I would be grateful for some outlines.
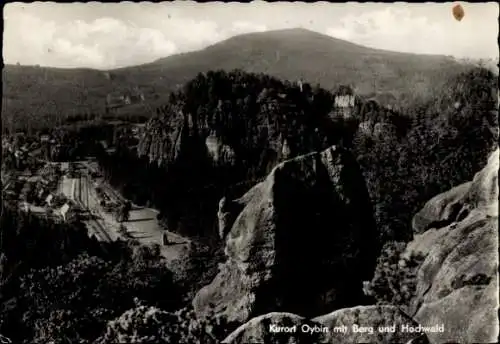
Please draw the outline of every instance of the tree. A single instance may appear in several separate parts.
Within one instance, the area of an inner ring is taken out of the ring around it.
[[[198,319],[191,308],[182,309],[174,313],[164,311],[156,307],[140,305],[138,307],[128,310],[119,317],[108,324],[105,334],[97,340],[96,344],[108,344],[122,342],[151,344],[155,343],[204,344],[212,344],[219,343],[225,336],[230,328],[226,324],[221,317],[206,317],[202,319]]]
[[[134,306],[134,299],[138,298],[167,309],[178,307],[177,294],[173,285],[171,274],[162,261],[158,250],[154,250],[139,246],[133,246],[130,252],[123,251],[124,257],[115,262],[86,254],[82,254],[68,264],[32,271],[22,278],[19,290],[19,305],[24,325],[32,330],[25,333],[27,339],[40,343],[46,343],[51,341],[72,343],[77,342],[90,342],[100,335],[107,322],[129,308]]]
[[[425,257],[421,255],[413,255],[408,258],[401,257],[407,244],[403,242],[388,242],[383,248],[380,256],[378,259],[373,279],[367,284],[365,294],[374,298],[377,304],[395,304],[402,307],[407,312],[415,295],[417,278],[417,272]]]

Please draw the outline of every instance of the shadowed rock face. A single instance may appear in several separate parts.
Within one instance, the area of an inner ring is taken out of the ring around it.
[[[329,343],[333,344],[356,343],[399,343],[428,344],[427,335],[420,333],[404,331],[402,327],[406,326],[414,328],[418,328],[418,323],[394,306],[358,306],[358,307],[342,309],[310,320],[294,314],[273,312],[252,319],[231,333],[223,342],[227,344],[260,343]],[[379,332],[378,327],[395,326],[395,332]],[[365,328],[372,327],[373,332],[363,331],[358,327],[358,332],[354,332],[353,324]],[[283,327],[290,329],[288,333],[280,332],[272,332]],[[346,330],[342,332],[338,330],[342,328]]]
[[[499,148],[491,154],[486,167],[474,176],[473,181],[459,185],[446,192],[439,194],[426,203],[424,207],[414,216],[412,224],[414,232],[418,234],[432,228],[441,228],[453,222],[462,220],[468,213],[474,209],[481,210],[486,215],[493,216],[498,216],[498,180],[499,158]]]
[[[426,203],[423,209],[418,212],[413,218],[412,223],[413,231],[416,233],[421,233],[431,228],[440,228],[449,224],[455,220],[462,208],[465,195],[470,190],[471,182],[468,182],[457,186],[447,191],[436,196]]]
[[[418,270],[416,295],[412,308],[412,313],[417,321],[423,325],[444,324],[445,333],[429,334],[430,341],[438,343],[447,342],[496,342],[499,333],[497,311],[499,305],[498,294],[498,183],[499,149],[490,156],[487,166],[476,175],[472,182],[465,183],[431,199],[416,216],[413,222],[415,231],[420,232],[408,246],[405,253],[418,252],[427,257]]]
[[[262,183],[258,184],[242,197],[232,202],[234,215],[225,217],[224,228],[231,228],[227,234],[221,229],[221,234],[226,240],[225,252],[228,259],[212,283],[200,290],[193,302],[196,312],[203,315],[211,309],[228,317],[229,321],[243,323],[252,317],[272,311],[294,312],[308,317],[363,302],[362,281],[371,278],[378,251],[377,237],[368,194],[359,168],[353,157],[342,149],[333,146],[322,152],[301,156],[278,165]]]
[[[278,135],[272,136],[267,132],[263,132],[261,137],[250,137],[257,142],[247,141],[243,150],[234,143],[230,144],[203,119],[189,115],[185,116],[182,111],[169,109],[161,119],[155,118],[148,121],[140,138],[137,151],[140,157],[147,157],[150,163],[156,163],[167,167],[177,162],[181,156],[187,156],[192,160],[209,158],[216,166],[233,166],[249,158],[248,151],[257,148],[262,155],[267,147],[270,151],[266,158],[271,160],[273,165],[279,161],[283,161],[288,155],[297,155],[299,152],[292,152],[286,139]],[[264,164],[256,160],[256,164]]]

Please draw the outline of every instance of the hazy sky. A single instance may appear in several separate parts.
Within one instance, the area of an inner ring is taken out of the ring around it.
[[[236,3],[199,3],[180,1],[164,3],[134,3],[124,2],[117,4],[85,3],[66,4],[45,2],[25,3],[9,3],[4,8],[4,30],[3,53],[4,63],[14,63],[61,67],[87,67],[104,69],[144,63],[173,54],[202,48],[237,34],[293,27],[302,27],[371,47],[406,52],[453,55],[457,57],[480,58],[498,58],[498,21],[499,9],[497,3],[470,4],[461,2],[466,16],[459,22],[451,15],[454,3],[440,4],[375,4],[287,3],[267,3],[259,1],[248,4]]]

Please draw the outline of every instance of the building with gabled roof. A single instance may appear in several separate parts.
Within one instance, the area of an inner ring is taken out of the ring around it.
[[[345,118],[349,118],[353,116],[355,109],[359,102],[359,99],[356,95],[352,87],[348,86],[341,85],[334,93],[334,102],[333,107],[330,113],[330,118],[338,118],[340,117]]]

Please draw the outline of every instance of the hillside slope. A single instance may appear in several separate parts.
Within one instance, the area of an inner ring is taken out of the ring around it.
[[[499,152],[498,147],[489,157],[487,165],[474,176],[473,180],[432,198],[416,216],[413,224],[416,234],[414,239],[407,247],[405,256],[415,252],[422,254],[425,258],[418,270],[416,294],[413,305],[412,314],[417,321],[423,325],[444,324],[445,332],[429,334],[429,338],[435,343],[454,342],[469,343],[478,342],[497,342],[499,331],[497,312],[499,302],[498,291],[498,186]]]
[[[364,47],[304,29],[288,29],[259,33],[254,33],[236,36],[201,50],[167,57],[151,63],[108,71],[85,69],[64,69],[6,65],[3,71],[3,91],[2,124],[25,125],[21,119],[36,117],[38,124],[45,122],[53,125],[54,114],[64,117],[80,114],[104,111],[106,96],[111,93],[118,93],[137,88],[144,94],[146,105],[132,106],[121,112],[137,114],[148,113],[165,99],[169,93],[202,72],[220,69],[226,70],[239,69],[249,72],[264,73],[292,81],[301,78],[314,85],[318,83],[328,90],[340,84],[353,84],[359,94],[370,95],[375,93],[391,102],[400,102],[406,99],[420,96],[427,97],[432,95],[432,88],[447,76],[457,73],[468,67],[444,56],[418,55],[385,51]]]
[[[429,82],[434,73],[449,73],[459,66],[451,57],[402,53],[369,48],[304,29],[286,29],[260,33],[254,33],[236,36],[197,52],[165,58],[141,67],[145,72],[159,68],[167,73],[177,68],[196,68],[202,71],[210,69],[242,69],[247,72],[264,73],[280,78],[292,80],[303,78],[312,84],[319,83],[326,89],[334,88],[339,84],[353,84],[362,95],[373,92],[395,92],[408,91],[413,82]]]

